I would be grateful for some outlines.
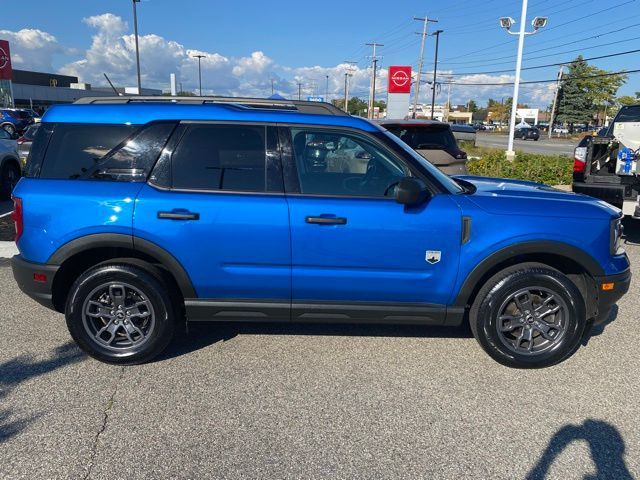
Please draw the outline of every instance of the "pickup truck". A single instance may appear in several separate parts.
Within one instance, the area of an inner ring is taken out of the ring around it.
[[[586,194],[605,201],[621,209],[625,215],[634,215],[640,193],[640,171],[638,159],[640,151],[640,104],[622,107],[606,130],[599,132],[598,136],[587,136],[583,138],[575,149],[574,154],[573,181],[572,188],[574,192]]]

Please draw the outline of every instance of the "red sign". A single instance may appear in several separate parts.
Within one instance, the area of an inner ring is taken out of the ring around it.
[[[411,87],[411,78],[412,66],[389,66],[389,76],[388,93],[410,93]]]
[[[12,70],[10,52],[9,43],[4,40],[0,40],[0,80],[12,80]]]

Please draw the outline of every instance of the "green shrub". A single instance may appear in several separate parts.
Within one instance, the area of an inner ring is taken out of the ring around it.
[[[540,182],[550,185],[571,185],[573,161],[569,158],[564,156],[552,156],[537,154],[517,152],[514,161],[507,161],[504,151],[498,150],[493,150],[485,153],[478,159],[473,159],[468,162],[468,170],[471,175],[508,178]]]

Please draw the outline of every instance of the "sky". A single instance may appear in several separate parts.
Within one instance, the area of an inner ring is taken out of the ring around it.
[[[365,43],[380,42],[376,98],[385,100],[388,65],[411,65],[417,69],[423,23],[413,17],[427,17],[438,21],[429,24],[430,32],[441,29],[437,80],[450,83],[451,103],[463,104],[472,99],[482,106],[490,98],[501,99],[512,95],[513,86],[487,85],[513,82],[518,39],[499,27],[498,17],[507,16],[520,20],[522,0],[387,0],[306,2],[285,0],[276,1],[144,0],[137,4],[143,86],[168,90],[170,73],[175,73],[184,90],[196,91],[198,87],[198,61],[191,56],[202,53],[202,93],[266,97],[274,90],[287,97],[297,97],[299,82],[304,95],[325,95],[328,87],[329,99],[343,98],[346,61],[355,61],[350,93],[366,99],[370,86],[372,49]],[[27,9],[24,2],[3,2],[0,23],[0,39],[10,40],[14,68],[75,75],[83,82],[104,87],[104,72],[118,86],[136,86],[136,75],[132,4],[131,0],[31,0]],[[548,26],[525,39],[522,81],[555,80],[559,67],[529,68],[570,61],[580,54],[588,58],[640,49],[640,0],[530,0],[526,24],[529,31],[533,16],[549,16]],[[545,109],[553,99],[555,83],[522,84],[520,102]],[[640,52],[589,61],[596,66],[613,71],[637,69],[640,64]],[[423,81],[433,79],[435,36],[426,38]],[[640,74],[631,74],[618,95],[631,95],[640,89]],[[439,85],[437,103],[445,103],[449,90],[448,84]],[[430,85],[421,87],[420,102],[431,100]]]

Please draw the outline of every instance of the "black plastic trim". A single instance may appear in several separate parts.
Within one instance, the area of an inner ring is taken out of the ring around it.
[[[81,237],[71,241],[61,247],[48,258],[47,265],[61,265],[66,260],[74,255],[90,249],[101,248],[129,248],[148,255],[158,260],[174,277],[181,291],[184,298],[196,298],[195,290],[187,273],[175,257],[156,244],[140,238],[122,234],[106,234],[94,234]]]
[[[14,277],[21,291],[42,305],[50,309],[55,310],[52,299],[52,287],[54,278],[60,267],[57,265],[51,265],[29,262],[23,259],[19,254],[11,258],[11,264]],[[34,281],[34,273],[41,273],[47,276],[46,282],[38,282]]]
[[[462,225],[461,244],[463,245],[469,242],[471,238],[472,218],[467,216],[462,216]]]
[[[474,268],[465,280],[459,292],[454,305],[461,307],[467,306],[468,301],[474,290],[483,276],[497,265],[504,262],[522,255],[539,254],[550,254],[555,255],[569,259],[578,263],[593,277],[605,275],[605,273],[600,264],[587,253],[573,246],[559,242],[547,241],[530,241],[508,246],[494,253],[485,259]]]
[[[265,322],[290,322],[290,302],[283,300],[276,300],[272,301],[245,299],[212,300],[196,299],[185,299],[185,304],[186,314],[188,321],[213,321],[225,322],[229,321],[236,322],[240,321]]]
[[[598,314],[596,319],[596,323],[600,323],[606,320],[610,310],[619,299],[629,291],[632,276],[630,268],[618,274],[594,277],[596,285],[597,293],[597,308]],[[614,290],[602,290],[601,285],[604,283],[614,283]]]

